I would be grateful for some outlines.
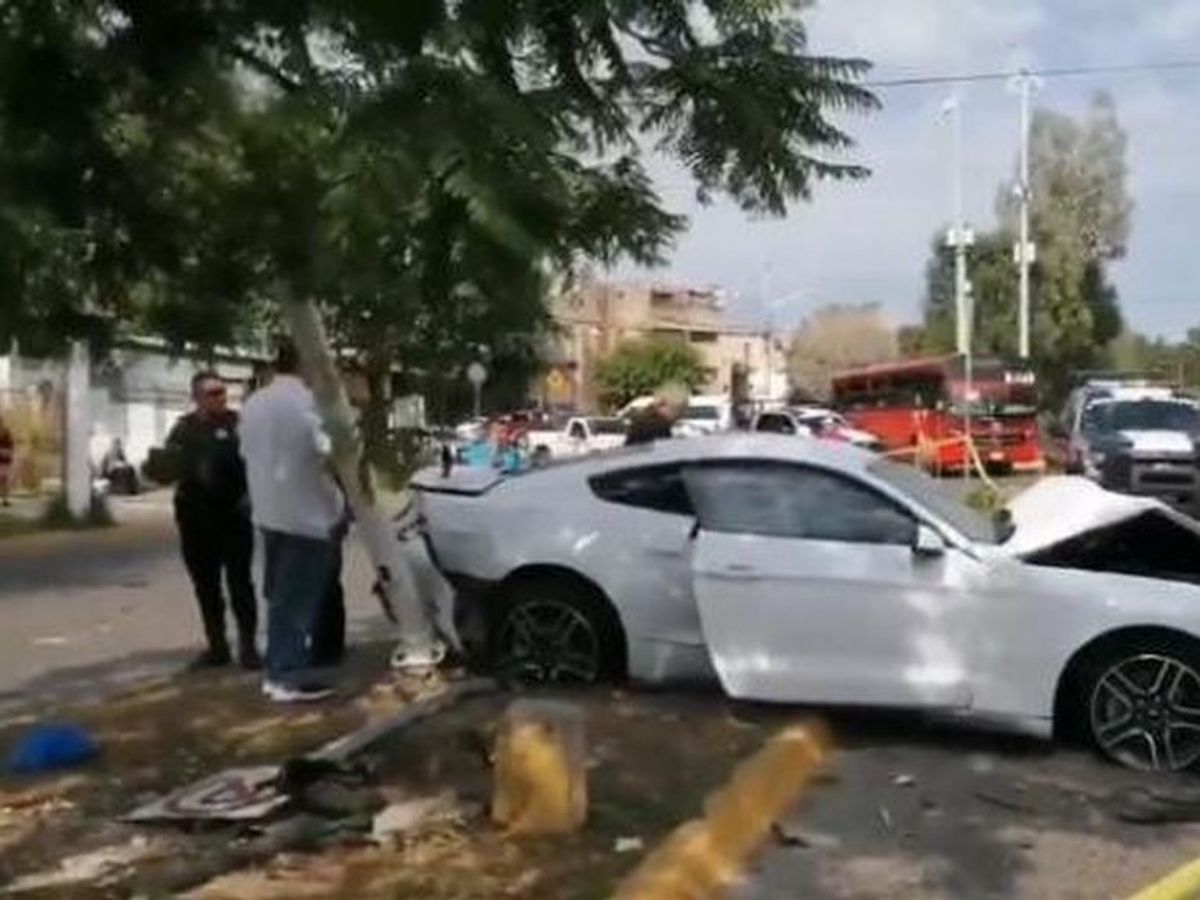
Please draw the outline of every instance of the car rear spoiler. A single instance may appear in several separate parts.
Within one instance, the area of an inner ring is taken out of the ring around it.
[[[427,492],[475,496],[483,494],[504,480],[504,475],[496,469],[456,465],[447,474],[442,467],[430,467],[419,470],[411,479],[410,486],[415,489]]]

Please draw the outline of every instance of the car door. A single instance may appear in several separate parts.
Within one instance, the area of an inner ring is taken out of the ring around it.
[[[958,708],[971,699],[962,649],[966,635],[959,633],[970,561],[900,505],[859,480],[821,468],[762,461],[734,461],[688,468],[685,476],[700,522],[693,548],[693,582],[706,644],[727,693],[747,699]]]
[[[627,632],[664,646],[664,660],[669,646],[687,646],[702,660],[704,643],[692,587],[691,556],[696,517],[684,481],[680,462],[623,467],[589,478],[589,487],[599,502],[597,522],[609,546],[606,564],[609,588],[622,599],[621,612]]]

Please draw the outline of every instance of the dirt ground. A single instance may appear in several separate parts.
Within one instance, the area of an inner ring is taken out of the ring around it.
[[[378,784],[391,799],[454,792],[458,814],[387,848],[366,845],[360,827],[332,834],[315,855],[280,854],[259,870],[219,879],[191,895],[197,898],[393,898],[604,898],[641,854],[613,852],[617,838],[637,837],[648,846],[698,811],[704,794],[722,781],[733,764],[762,743],[764,726],[734,720],[723,702],[603,692],[572,696],[586,711],[589,749],[590,819],[583,833],[566,839],[512,840],[493,828],[485,816],[490,792],[490,733],[511,696],[499,694],[473,699],[380,745],[372,753]],[[122,825],[116,818],[144,801],[229,766],[277,763],[400,707],[414,694],[410,684],[399,689],[381,675],[387,646],[361,651],[349,684],[338,701],[301,709],[272,707],[259,696],[257,680],[239,674],[163,678],[96,705],[26,712],[2,723],[0,748],[7,746],[36,715],[85,724],[104,749],[98,762],[57,778],[0,781],[0,886],[19,876],[52,870],[65,858],[106,848],[139,847],[146,858],[128,870],[68,888],[60,885],[19,895],[32,898],[77,898],[176,895],[182,862],[218,854],[248,837],[244,828],[195,829]]]
[[[601,900],[670,829],[701,812],[704,796],[777,729],[808,716],[806,711],[735,704],[715,693],[588,692],[564,697],[585,708],[589,751],[589,821],[575,837],[515,840],[488,821],[491,731],[512,696],[501,693],[475,697],[378,745],[371,751],[376,786],[388,801],[453,794],[453,812],[390,844],[378,847],[365,838],[370,819],[332,821],[311,843],[232,870],[227,855],[254,836],[249,828],[134,827],[116,820],[141,802],[231,765],[276,763],[399,708],[432,686],[396,682],[386,670],[386,644],[358,648],[339,699],[308,708],[275,708],[260,698],[257,679],[236,673],[160,678],[98,704],[29,709],[0,723],[0,750],[34,719],[61,718],[86,724],[104,748],[99,761],[57,778],[0,781],[0,886],[19,876],[54,869],[65,858],[103,848],[133,848],[137,862],[70,888],[60,885],[18,894],[35,900],[183,896],[193,900],[389,900],[393,898]],[[1127,791],[1148,786],[1196,792],[1192,778],[1169,780],[1116,769],[1081,751],[928,725],[912,717],[826,711],[838,745],[831,771],[808,794],[735,889],[738,900],[789,898],[1121,898],[1196,855],[1200,825],[1127,825],[1115,815]],[[630,850],[617,853],[618,839],[633,839]]]

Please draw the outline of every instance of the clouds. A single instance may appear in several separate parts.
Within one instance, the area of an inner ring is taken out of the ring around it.
[[[852,155],[875,172],[867,182],[818,185],[812,204],[799,206],[783,221],[751,221],[730,203],[698,207],[682,169],[660,160],[653,165],[669,205],[692,216],[693,229],[680,242],[670,268],[672,276],[723,285],[738,297],[742,315],[757,318],[764,277],[771,296],[801,293],[783,312],[792,319],[825,302],[881,302],[898,321],[917,318],[930,243],[950,219],[950,138],[937,113],[951,86],[880,90],[885,109],[870,117],[851,117],[842,122],[859,143]],[[812,52],[864,56],[876,63],[872,78],[1003,70],[1024,62],[1046,67],[1104,65],[1200,55],[1200,0],[827,0],[805,14]],[[1043,85],[1037,102],[1070,113],[1082,112],[1092,91],[1105,87],[1114,95],[1120,119],[1130,132],[1130,183],[1136,204],[1129,258],[1114,269],[1127,317],[1141,330],[1177,335],[1200,321],[1200,305],[1192,301],[1191,285],[1200,284],[1200,257],[1191,246],[1200,226],[1200,119],[1200,71],[1051,80]],[[1013,175],[1018,133],[1017,102],[1001,81],[961,87],[964,122],[967,219],[978,229],[992,226],[995,193]]]
[[[880,75],[890,70],[911,67],[947,70],[969,63],[973,66],[1006,64],[1021,45],[1027,43],[1044,21],[1044,9],[1034,0],[829,0],[816,6],[808,18],[810,35],[814,46],[873,59]]]

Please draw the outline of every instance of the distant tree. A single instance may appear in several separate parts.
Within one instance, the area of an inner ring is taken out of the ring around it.
[[[818,397],[828,396],[831,376],[842,369],[895,359],[899,350],[897,332],[887,319],[878,304],[833,304],[818,309],[805,319],[794,337],[789,356],[789,375],[793,388]]]
[[[596,375],[602,400],[610,406],[619,407],[637,397],[653,393],[664,386],[681,385],[692,391],[705,382],[707,373],[701,355],[690,345],[674,338],[653,338],[622,343],[598,365]]]

